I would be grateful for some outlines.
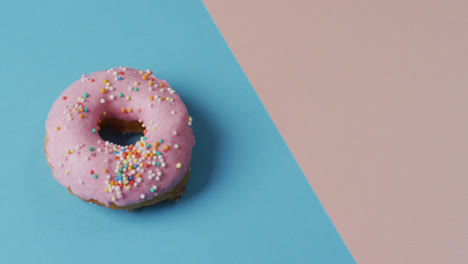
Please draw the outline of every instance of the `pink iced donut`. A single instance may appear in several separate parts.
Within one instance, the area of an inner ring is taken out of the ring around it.
[[[190,117],[184,104],[181,99],[166,81],[158,79],[149,70],[143,71],[122,67],[85,75],[66,89],[54,103],[48,115],[46,123],[46,132],[45,149],[47,160],[57,181],[81,199],[115,209],[131,209],[152,204],[167,199],[177,200],[183,193],[185,184],[189,176],[189,168],[194,140]],[[122,131],[144,132],[144,136],[134,145],[122,146],[103,140],[98,133],[103,125]]]

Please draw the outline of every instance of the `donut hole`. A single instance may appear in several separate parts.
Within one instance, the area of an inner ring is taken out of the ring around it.
[[[100,129],[98,132],[100,137],[105,141],[108,141],[122,146],[126,146],[132,144],[134,145],[144,134],[143,133],[144,129],[143,124],[136,120],[134,121],[128,121],[122,120],[115,118],[108,118],[101,120]]]

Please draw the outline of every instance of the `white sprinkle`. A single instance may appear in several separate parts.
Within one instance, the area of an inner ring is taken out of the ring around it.
[[[117,81],[118,79],[118,77],[116,77],[113,79]]]
[[[105,184],[109,184],[110,183],[108,179],[107,181],[106,179]]]
[[[85,160],[89,160],[89,157],[87,156],[85,156]]]
[[[150,107],[154,106],[150,103],[148,105],[148,107],[152,108]]]
[[[101,103],[105,103],[105,99],[101,99],[100,101]]]
[[[132,91],[133,89],[133,88],[129,86],[128,89],[128,91]]]
[[[166,163],[163,162],[161,165],[161,167],[166,167]]]
[[[179,133],[177,131],[173,131],[173,135],[177,135]]]
[[[97,148],[97,152],[101,152],[101,148]]]
[[[126,71],[128,69],[125,67],[124,66],[123,71]]]
[[[62,168],[63,166],[63,165],[60,161],[58,164],[58,167]]]
[[[79,182],[79,184],[83,184],[83,180],[80,179]]]
[[[160,91],[163,92],[164,92],[164,88],[161,88]]]
[[[160,181],[160,177],[159,176],[155,178],[157,179],[155,180]]]
[[[178,143],[177,145],[176,143],[174,146],[175,149],[178,149],[179,147]]]
[[[114,89],[113,86],[110,86],[109,89],[111,91],[115,90]]]
[[[112,101],[115,97],[114,95],[110,95],[109,97]]]
[[[171,114],[175,114],[176,113],[173,109],[171,112]]]
[[[160,172],[159,170],[157,173],[158,176],[161,176],[162,174],[161,170]]]
[[[107,163],[108,161],[109,163],[109,159],[107,157],[104,161]]]
[[[106,178],[109,179],[112,177],[110,175],[106,175]]]
[[[151,187],[155,190],[157,190],[157,186],[155,185],[154,185]]]
[[[143,194],[141,194],[140,197],[141,199],[145,199],[145,195]]]
[[[113,75],[117,75],[117,72],[114,72]]]

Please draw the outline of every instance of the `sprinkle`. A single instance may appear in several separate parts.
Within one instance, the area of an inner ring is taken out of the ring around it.
[[[175,111],[173,110],[172,109],[171,114],[175,114]]]
[[[91,145],[89,148],[89,151],[93,151],[94,149]]]
[[[177,131],[173,131],[173,135],[177,135],[178,134]]]
[[[115,97],[114,95],[110,95],[109,97],[112,101]]]
[[[101,103],[105,103],[105,99],[101,99],[100,101]]]
[[[163,143],[163,139],[161,139],[160,138],[159,143]]]
[[[134,90],[136,92],[140,91],[139,90],[138,87],[135,87]]]
[[[143,194],[141,194],[140,197],[141,199],[145,199],[145,195]]]
[[[121,111],[122,113],[126,113],[126,109],[124,108],[122,108]]]
[[[92,131],[92,133],[96,133],[97,130],[93,128]]]
[[[119,97],[123,97],[123,94],[121,93],[119,93]]]
[[[106,115],[106,112],[103,112],[103,115]]]
[[[121,80],[122,80],[122,77],[120,76],[116,79]]]
[[[135,86],[139,85],[139,82],[135,82],[135,84],[134,82]]]
[[[84,108],[84,112],[88,112],[89,111],[88,108]]]
[[[58,167],[62,168],[63,167],[63,163],[61,162],[59,162],[58,165]]]
[[[89,94],[88,93],[84,93],[84,98],[88,98],[89,96]]]
[[[80,179],[79,182],[79,184],[83,184],[83,180]]]
[[[63,96],[62,99],[65,100],[68,98],[65,96]]]
[[[176,169],[177,167],[178,169],[182,167],[182,164],[181,163],[177,163],[176,165]]]
[[[177,145],[176,143],[174,146],[175,149],[178,149],[179,147],[178,143]]]
[[[133,112],[132,108],[128,108],[128,110],[126,110],[130,113]]]
[[[188,120],[190,121],[188,122],[192,122],[192,117],[190,115]]]
[[[55,130],[60,131],[60,127],[59,126],[55,128],[57,129]]]
[[[68,175],[70,172],[69,170],[66,170],[65,173],[66,174]]]
[[[126,100],[130,100],[132,98],[130,96],[126,96],[125,98]]]
[[[104,88],[102,88],[101,91],[101,93],[104,93],[102,94],[106,93],[106,89]]]
[[[151,96],[150,95],[149,100],[153,101],[155,99],[153,98],[155,97]]]
[[[116,201],[116,197],[114,195],[112,198],[112,201],[116,202],[114,201]]]
[[[98,178],[97,174],[93,174],[93,178],[96,179]]]

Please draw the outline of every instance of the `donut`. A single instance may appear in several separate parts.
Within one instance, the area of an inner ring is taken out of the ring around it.
[[[195,140],[191,126],[192,120],[183,101],[166,81],[156,78],[150,70],[143,71],[124,67],[119,67],[85,75],[65,89],[52,106],[46,121],[45,151],[47,162],[55,179],[73,194],[85,201],[114,209],[123,209],[128,210],[151,205],[164,200],[177,200],[181,197],[190,174],[190,161]],[[122,145],[101,138],[101,128],[106,128],[123,133],[144,133],[134,144]]]

